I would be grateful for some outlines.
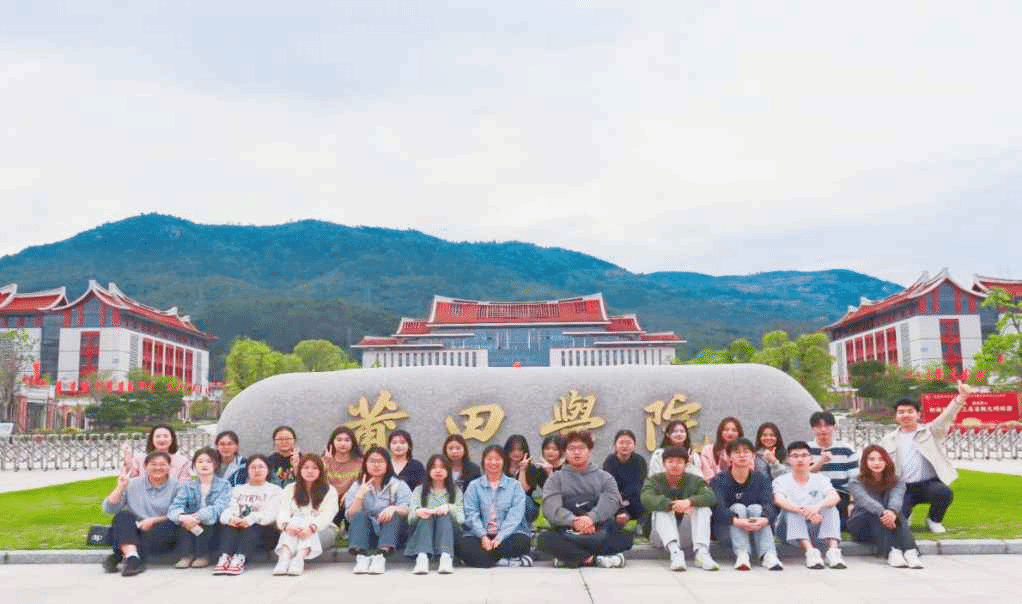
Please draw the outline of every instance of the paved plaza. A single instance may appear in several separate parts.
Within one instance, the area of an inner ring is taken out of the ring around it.
[[[453,575],[413,576],[407,563],[396,564],[383,576],[352,576],[350,563],[311,563],[302,577],[273,577],[269,564],[262,564],[240,577],[214,577],[206,570],[177,570],[161,566],[131,578],[104,574],[99,565],[0,565],[0,601],[22,604],[74,602],[78,604],[121,602],[167,603],[232,601],[237,602],[410,602],[419,603],[554,602],[560,604],[676,602],[737,602],[809,604],[917,602],[929,604],[971,602],[1018,604],[1022,572],[1022,557],[1015,555],[966,556],[924,556],[925,570],[891,569],[875,558],[850,558],[848,570],[809,570],[788,558],[785,572],[770,572],[757,567],[751,572],[737,572],[728,567],[717,573],[693,570],[682,573],[669,572],[664,561],[634,560],[624,569],[555,569],[545,563],[532,568],[501,568],[488,570],[457,568]]]

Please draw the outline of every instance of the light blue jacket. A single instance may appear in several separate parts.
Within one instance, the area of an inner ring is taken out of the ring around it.
[[[168,519],[176,524],[180,524],[180,516],[197,512],[200,523],[206,525],[212,525],[218,522],[220,516],[230,502],[232,487],[228,481],[222,478],[214,476],[211,486],[204,505],[202,500],[200,483],[198,477],[180,485],[167,514]]]
[[[495,496],[498,530],[496,538],[501,543],[514,533],[529,534],[529,528],[525,516],[525,493],[518,481],[505,475],[502,476],[495,492],[484,474],[468,484],[463,500],[466,529],[479,539],[486,535],[487,515]]]

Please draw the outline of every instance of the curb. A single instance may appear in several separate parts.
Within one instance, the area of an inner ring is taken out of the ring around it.
[[[982,539],[963,539],[959,540],[918,540],[917,545],[922,555],[965,555],[1022,554],[1022,539],[1010,540]],[[12,550],[0,552],[1,564],[100,564],[110,551],[106,549],[77,549],[73,550]],[[662,551],[647,544],[633,546],[627,554],[628,559],[643,560],[653,560],[665,557]],[[844,542],[841,549],[846,557],[865,557],[874,556],[874,546],[851,542]],[[353,558],[347,551],[335,549],[324,553],[315,563],[353,563]],[[801,553],[797,547],[786,544],[778,544],[778,557],[789,559],[801,558]],[[711,554],[718,559],[731,559],[731,553],[716,543],[711,545]],[[157,564],[174,562],[174,555],[164,555],[155,558]],[[399,565],[405,562],[404,556],[399,556],[393,561]],[[412,564],[409,558],[406,563]]]

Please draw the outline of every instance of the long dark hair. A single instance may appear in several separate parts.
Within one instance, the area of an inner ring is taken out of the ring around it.
[[[502,474],[506,474],[509,466],[509,457],[504,448],[497,444],[491,444],[484,448],[480,460],[482,475],[486,474],[484,462],[487,456],[491,453],[498,453],[502,460]]]
[[[362,464],[359,479],[360,483],[365,483],[368,478],[367,467],[368,458],[373,454],[378,454],[382,455],[386,462],[386,470],[382,478],[381,486],[386,485],[395,474],[389,452],[386,448],[378,446],[372,446],[364,454],[362,458]]]
[[[464,452],[462,460],[462,466],[463,468],[470,463],[469,451],[467,443],[464,437],[459,434],[450,434],[445,440],[442,447],[442,454],[453,467],[453,464],[447,454],[447,447],[450,442],[458,442],[463,448]]]
[[[718,425],[716,432],[716,437],[713,447],[714,461],[718,460],[726,444],[722,437],[723,430],[728,423],[733,423],[737,430],[739,438],[744,437],[744,431],[740,422],[736,417],[729,416],[722,419]]]
[[[205,454],[210,458],[214,465],[214,474],[218,471],[221,465],[221,458],[219,452],[213,448],[209,447],[202,447],[194,452],[191,465],[194,468],[199,456]]]
[[[448,502],[452,504],[456,501],[457,491],[457,487],[453,481],[450,461],[444,455],[438,454],[433,454],[428,460],[426,466],[426,480],[422,486],[421,501],[421,507],[427,507],[429,493],[432,489],[432,479],[429,475],[435,462],[439,461],[444,468],[447,474],[443,484],[448,494]]]
[[[352,459],[360,458],[363,455],[354,432],[352,429],[346,426],[340,426],[335,428],[329,437],[326,446],[326,451],[333,455],[334,453],[334,440],[338,435],[343,433],[348,435],[352,443],[351,455]]]
[[[410,433],[402,429],[395,429],[388,435],[387,444],[388,450],[392,440],[396,437],[402,437],[408,443],[408,449],[406,457],[410,461],[413,457],[413,442]]]
[[[664,435],[660,445],[661,448],[673,447],[679,445],[674,445],[669,436],[676,426],[680,425],[685,429],[686,437],[681,446],[690,451],[691,449],[691,435],[687,425],[684,420],[676,419],[668,422],[665,427],[664,431]]]
[[[762,444],[761,439],[764,430],[768,429],[772,430],[776,438],[775,453],[778,462],[784,462],[787,456],[787,454],[780,431],[776,424],[772,422],[764,422],[759,426],[757,430],[755,443],[757,450],[765,448]]]
[[[299,506],[304,506],[310,504],[309,497],[311,493],[311,507],[318,510],[330,487],[327,481],[325,466],[320,456],[313,453],[306,453],[300,456],[300,461],[296,469],[296,479],[294,491],[294,499]],[[310,484],[306,484],[304,479],[301,475],[301,469],[307,462],[311,462],[319,469],[319,476]]]
[[[156,450],[153,441],[155,431],[162,428],[168,430],[171,436],[171,443],[168,449],[169,454],[175,454],[178,450],[178,441],[176,432],[170,425],[161,423],[153,426],[148,433],[146,444],[146,452],[150,453]]]
[[[531,458],[528,442],[525,436],[520,434],[512,434],[507,439],[503,448],[504,450],[505,456],[509,458],[512,450],[516,445],[522,450],[525,455],[529,455]]]
[[[897,485],[898,479],[895,473],[895,465],[893,460],[888,452],[883,446],[876,444],[871,444],[864,449],[861,456],[859,472],[860,480],[865,484],[881,491],[886,491]],[[879,481],[874,477],[873,472],[869,469],[867,461],[868,457],[872,452],[876,452],[881,455],[886,465],[882,472]]]

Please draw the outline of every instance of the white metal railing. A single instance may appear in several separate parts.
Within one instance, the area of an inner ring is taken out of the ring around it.
[[[118,470],[122,467],[126,446],[134,453],[145,451],[146,433],[82,433],[78,434],[55,434],[41,435],[21,434],[0,438],[0,471],[7,470]],[[211,444],[211,436],[204,431],[178,432],[179,453],[190,456],[194,450]]]
[[[945,448],[950,458],[964,460],[1015,460],[1022,459],[1022,427],[1006,427],[986,426],[975,428],[952,428],[945,442]],[[859,450],[870,444],[880,443],[884,435],[894,430],[896,426],[850,421],[840,423],[835,432],[835,439],[849,443]]]

